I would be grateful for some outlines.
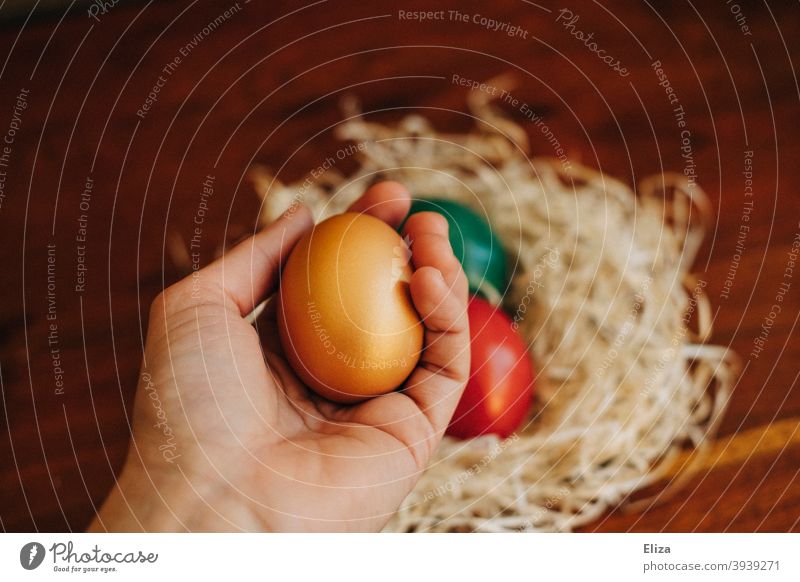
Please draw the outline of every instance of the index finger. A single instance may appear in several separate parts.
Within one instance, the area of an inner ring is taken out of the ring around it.
[[[398,182],[394,181],[383,181],[370,186],[360,198],[349,207],[348,211],[369,214],[382,220],[394,228],[397,228],[408,213],[410,208],[410,194],[407,188]]]

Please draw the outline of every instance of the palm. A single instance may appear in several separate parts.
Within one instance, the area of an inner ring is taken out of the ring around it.
[[[282,356],[273,315],[269,308],[255,328],[242,318],[260,294],[250,285],[250,300],[242,300],[242,290],[214,283],[216,276],[202,280],[203,300],[186,302],[188,289],[163,296],[153,307],[144,364],[159,390],[160,402],[179,448],[175,464],[185,479],[201,483],[222,481],[226,502],[219,516],[225,529],[322,530],[373,530],[381,527],[411,489],[432,456],[463,387],[468,369],[468,337],[464,312],[466,289],[464,278],[441,231],[441,221],[423,215],[408,227],[417,229],[413,260],[417,269],[412,280],[412,297],[426,324],[426,349],[421,364],[411,375],[404,390],[345,407],[317,397],[302,384]],[[158,419],[158,409],[142,396],[137,400],[135,442],[145,466],[161,466],[156,452],[165,436],[147,429]],[[238,268],[234,254],[207,269],[231,272]],[[403,209],[392,210],[399,216],[407,212],[407,199]]]

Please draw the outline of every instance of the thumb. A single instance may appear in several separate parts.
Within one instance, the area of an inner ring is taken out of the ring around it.
[[[306,206],[298,204],[289,211],[285,212],[278,220],[263,229],[255,235],[238,244],[223,256],[186,279],[199,277],[199,282],[192,281],[193,285],[199,285],[204,289],[210,288],[223,291],[220,300],[223,304],[232,301],[242,316],[252,312],[256,305],[277,286],[281,266],[301,237],[313,227],[312,215]]]

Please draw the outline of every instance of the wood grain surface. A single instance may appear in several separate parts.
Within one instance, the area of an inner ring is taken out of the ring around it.
[[[706,281],[715,312],[715,342],[733,347],[742,357],[745,371],[736,385],[718,442],[693,467],[686,485],[654,508],[616,509],[587,531],[784,531],[800,529],[800,393],[798,387],[800,272],[790,253],[799,234],[800,142],[797,138],[799,89],[794,67],[800,57],[800,19],[797,2],[491,2],[352,2],[325,0],[311,4],[224,1],[121,3],[93,19],[83,9],[0,24],[0,140],[0,158],[1,300],[0,305],[0,526],[4,530],[82,530],[110,488],[130,440],[128,422],[150,300],[180,275],[165,253],[166,232],[189,234],[205,176],[214,175],[215,185],[202,240],[202,261],[210,260],[218,246],[252,229],[259,202],[244,176],[252,162],[267,164],[286,179],[297,179],[339,147],[333,136],[343,94],[356,94],[375,119],[392,120],[414,110],[426,114],[442,130],[465,130],[465,89],[453,81],[453,75],[480,81],[511,70],[519,78],[515,95],[540,113],[571,157],[633,184],[650,173],[687,168],[674,108],[683,107],[697,179],[711,196],[717,215],[696,267]],[[616,73],[574,31],[590,32],[599,49],[619,60],[628,75]],[[444,10],[444,19],[421,22],[400,17],[400,11]],[[528,126],[534,153],[548,155],[552,147],[542,133]],[[752,152],[753,196],[745,196],[746,152]],[[655,63],[659,61],[678,103],[671,103]],[[562,8],[580,17],[568,29]],[[475,15],[509,24],[496,30]],[[753,353],[759,335],[765,337],[761,353]],[[467,21],[450,16],[449,9],[468,15]]]

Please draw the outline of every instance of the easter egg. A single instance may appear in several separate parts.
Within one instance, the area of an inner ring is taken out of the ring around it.
[[[291,253],[282,272],[277,307],[277,317],[281,343],[290,365],[303,382],[317,393],[331,400],[348,403],[387,393],[401,386],[418,362],[423,345],[423,326],[410,298],[409,283],[412,272],[409,248],[397,232],[381,220],[365,214],[345,213],[323,221],[301,239]]]
[[[509,281],[506,256],[501,243],[486,220],[466,206],[454,201],[437,198],[413,200],[409,215],[419,212],[429,211],[440,213],[447,219],[449,226],[449,239],[455,255],[461,263],[467,277],[471,293],[478,293],[494,301],[506,291]]]
[[[470,438],[485,434],[493,433],[503,438],[510,436],[522,423],[530,408],[533,390],[534,374],[529,354],[523,341],[513,328],[510,317],[481,298],[473,297],[468,304],[468,316],[470,328],[471,367],[469,380],[446,433],[459,438]]]

